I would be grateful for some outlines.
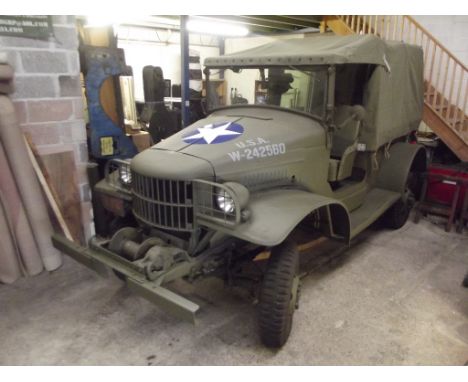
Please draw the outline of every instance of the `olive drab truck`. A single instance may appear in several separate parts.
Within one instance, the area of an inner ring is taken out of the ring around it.
[[[194,283],[200,278],[212,276],[234,279],[242,265],[254,261],[260,253],[270,254],[258,283],[258,324],[261,341],[268,347],[280,347],[286,342],[291,330],[294,312],[299,306],[299,243],[294,235],[298,227],[346,244],[379,218],[388,228],[397,229],[403,225],[419,192],[419,174],[426,169],[426,154],[422,147],[411,142],[411,135],[420,123],[423,105],[423,57],[421,48],[399,42],[388,42],[371,35],[321,36],[276,41],[249,50],[205,59],[206,99],[210,111],[207,116],[128,160],[109,161],[105,177],[96,187],[106,206],[120,205],[116,214],[120,216],[131,215],[135,223],[120,228],[109,238],[94,237],[87,247],[82,247],[57,234],[53,238],[54,246],[102,274],[110,268],[133,289],[169,312],[183,319],[193,320],[199,306],[166,286],[178,278]],[[228,89],[234,88],[241,102],[223,105],[214,88],[221,72]]]

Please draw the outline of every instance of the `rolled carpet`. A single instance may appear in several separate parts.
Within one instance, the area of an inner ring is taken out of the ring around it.
[[[10,232],[9,225],[7,220],[5,211],[0,200],[0,238],[1,236],[0,245],[0,282],[5,283],[11,283],[23,275],[16,254],[16,250],[12,232]]]
[[[3,145],[11,170],[15,176],[15,181],[23,203],[34,237],[37,246],[44,265],[45,269],[50,271],[59,267],[62,263],[61,254],[52,246],[51,237],[53,230],[46,208],[45,202],[41,193],[40,186],[33,168],[28,156],[26,146],[20,129],[18,125],[14,107],[10,99],[6,96],[0,94],[0,139]]]
[[[19,261],[23,266],[25,273],[29,275],[35,275],[39,273],[43,270],[43,265],[23,204],[21,200],[19,190],[18,190],[1,142],[0,143],[0,162],[2,166],[0,173],[0,201],[2,202],[7,221],[9,222],[11,233],[16,244],[17,253],[11,255],[19,258]],[[4,261],[0,257],[0,269]]]

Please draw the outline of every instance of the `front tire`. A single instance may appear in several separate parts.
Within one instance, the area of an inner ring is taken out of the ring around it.
[[[286,342],[291,331],[294,311],[297,309],[299,293],[299,278],[298,274],[299,266],[299,253],[296,245],[290,242],[286,241],[272,250],[265,275],[261,287],[259,299],[259,329],[261,340],[266,347],[277,348],[283,346]]]

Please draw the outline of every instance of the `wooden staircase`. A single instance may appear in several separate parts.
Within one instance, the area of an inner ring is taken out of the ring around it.
[[[462,161],[468,161],[468,120],[467,116],[468,86],[468,71],[466,66],[461,62],[421,25],[410,16],[340,15],[342,16],[324,16],[321,26],[321,31],[325,32],[328,28],[338,35],[357,34],[374,34],[386,40],[396,40],[421,46],[424,52],[424,72],[425,86],[423,120],[457,156]]]

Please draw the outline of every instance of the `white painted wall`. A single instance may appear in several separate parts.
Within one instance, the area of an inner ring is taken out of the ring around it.
[[[449,50],[459,60],[466,65],[468,65],[468,16],[443,16],[433,15],[427,16],[423,15],[421,16],[411,16],[420,24]],[[447,84],[442,84],[442,87],[445,87],[445,94],[450,86],[452,69],[450,68],[447,79]],[[466,92],[468,87],[468,78],[465,78],[461,86],[462,91]],[[459,82],[459,76],[456,76],[453,87],[457,90]],[[420,130],[427,131],[431,131],[424,123],[421,123]],[[464,100],[462,96],[459,102],[459,107],[463,108]],[[434,66],[434,72],[438,67],[438,61]],[[441,86],[438,87],[442,91]]]
[[[135,97],[137,101],[144,101],[143,83],[142,72],[144,66],[149,65],[158,66],[162,68],[165,79],[170,79],[173,84],[181,84],[181,71],[180,36],[179,32],[172,32],[140,28],[120,27],[118,30],[118,47],[124,49],[127,65],[130,65],[133,69],[135,88]],[[200,54],[201,64],[207,56],[219,56],[219,48],[212,45],[217,45],[217,37],[190,34],[189,38],[191,50],[197,50]]]
[[[468,16],[442,16],[433,15],[429,16],[411,16],[425,28],[462,62],[466,65],[468,65]]]

